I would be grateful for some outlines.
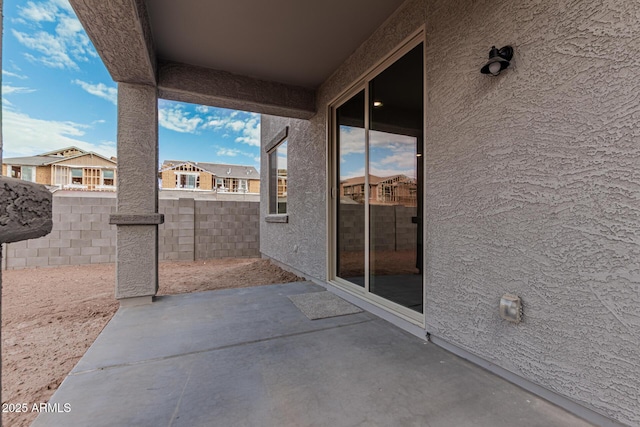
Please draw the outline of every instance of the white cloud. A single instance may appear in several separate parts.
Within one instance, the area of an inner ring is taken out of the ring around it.
[[[340,126],[339,145],[340,153],[341,157],[351,154],[358,153],[364,154],[365,148],[365,131],[363,128],[359,128],[346,126]]]
[[[415,179],[416,169],[416,137],[375,131],[370,131],[369,136],[369,158],[370,164],[369,173],[376,176],[383,177],[398,175],[405,175]],[[364,168],[359,166],[364,162],[364,140],[365,136],[364,129],[341,126],[340,131],[340,156],[342,178],[350,178],[364,175]],[[359,154],[359,157],[349,157],[348,154]]]
[[[203,129],[210,128],[216,131],[226,130],[241,134],[235,138],[235,142],[245,144],[256,147],[260,147],[260,118],[259,114],[252,113],[248,113],[248,118],[243,120],[238,117],[241,112],[235,111],[227,116],[216,116],[208,117],[202,126]],[[221,136],[228,137],[231,135],[227,132]]]
[[[370,131],[369,137],[370,139],[370,147],[378,147],[387,148],[395,151],[398,150],[405,150],[410,148],[415,150],[416,138],[409,136],[399,134],[395,134],[377,131]]]
[[[35,89],[26,87],[17,87],[9,85],[2,85],[2,91],[3,95],[11,94],[16,93],[16,94],[27,93],[31,93],[36,91]]]
[[[228,113],[223,110],[201,106],[195,106],[195,112],[186,108],[184,104],[163,100],[159,100],[159,124],[163,127],[175,131],[185,133],[198,133],[205,130],[212,130],[221,134],[223,139],[232,135],[235,137],[234,141],[239,144],[244,144],[254,147],[260,147],[260,118],[259,114],[234,111]],[[254,158],[256,154],[234,149],[229,149],[218,155],[234,156],[241,155]]]
[[[159,125],[167,129],[183,133],[195,133],[203,121],[202,117],[196,116],[191,117],[189,113],[185,112],[180,105],[175,104],[175,105],[168,107],[161,107],[158,113]]]
[[[415,152],[409,152],[405,153],[397,153],[386,157],[382,159],[377,163],[381,165],[390,165],[395,168],[402,169],[411,170],[415,169],[417,156],[416,158]]]
[[[2,75],[9,77],[12,77],[17,78],[23,80],[29,78],[26,76],[22,75],[8,71],[3,69],[2,71]]]
[[[212,148],[216,148],[216,156],[221,157],[229,157],[234,158],[233,162],[236,163],[249,164],[253,164],[257,168],[259,168],[260,161],[260,157],[259,152],[255,152],[258,150],[244,150],[237,148],[226,147],[220,145],[216,145]]]
[[[50,67],[64,69],[78,69],[77,62],[86,62],[91,57],[98,57],[96,53],[67,0],[56,0],[51,2],[37,2],[29,1],[26,6],[18,7],[20,15],[26,20],[24,24],[31,24],[42,29],[41,22],[50,22],[55,23],[54,33],[42,30],[31,32],[12,30],[13,35],[23,45],[39,54],[25,53],[25,57],[35,62],[39,62]]]
[[[56,19],[56,15],[57,9],[56,5],[49,3],[39,3],[37,4],[31,1],[28,1],[26,6],[19,8],[19,15],[29,21],[42,22],[54,22]]]
[[[240,120],[235,120],[233,121],[227,122],[225,126],[235,132],[238,132],[244,129],[245,125],[245,122]]]
[[[223,148],[219,148],[217,152],[216,151],[216,155],[221,156],[226,156],[235,157],[240,154],[241,154],[241,151],[236,149]]]
[[[251,118],[244,122],[244,126],[241,130],[242,136],[236,138],[235,142],[246,144],[251,146],[260,147],[260,125],[259,116],[256,114],[252,114]]]
[[[76,146],[84,150],[96,152],[109,157],[116,154],[116,143],[108,141],[103,141],[96,143],[89,142],[84,139],[85,131],[89,126],[69,121],[50,121],[33,118],[24,114],[4,109],[3,114],[3,135],[5,157],[34,155],[69,146]]]
[[[71,82],[78,85],[83,89],[90,94],[97,96],[106,100],[116,105],[117,103],[117,88],[113,87],[109,87],[102,83],[92,84],[76,79]]]
[[[50,34],[43,31],[36,33],[32,36],[14,29],[12,32],[19,42],[28,48],[35,50],[41,53],[44,56],[38,57],[28,53],[25,55],[28,59],[39,62],[54,68],[67,68],[78,69],[77,65],[66,52],[66,48],[61,40]]]
[[[224,120],[219,118],[209,118],[205,124],[204,123],[203,128],[213,128],[214,130],[218,130],[223,129],[227,121]]]

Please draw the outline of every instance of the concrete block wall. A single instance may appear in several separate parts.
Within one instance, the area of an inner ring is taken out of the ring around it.
[[[176,200],[159,200],[159,213],[165,214],[165,222],[159,226],[159,260],[195,260],[195,203],[194,199],[185,198]]]
[[[418,225],[413,222],[413,218],[417,216],[417,207],[411,207],[395,206],[395,219],[394,223],[395,227],[395,250],[415,250],[418,240]]]
[[[196,201],[195,206],[195,234],[196,238],[195,245],[196,250],[195,255],[196,259],[203,259],[233,257],[250,257],[259,256],[259,203],[242,201],[221,202],[217,201]]]
[[[109,214],[115,212],[115,198],[79,197],[53,197],[53,227],[51,233],[44,237],[8,244],[3,252],[3,264],[6,269],[16,269],[32,267],[40,267],[64,265],[78,265],[115,262],[115,227],[108,224]]]
[[[416,248],[417,240],[417,224],[412,223],[412,217],[417,216],[417,207],[371,205],[370,225],[372,229],[371,237],[375,240],[375,250],[382,251],[411,250]],[[342,251],[359,251],[364,249],[364,205],[351,205],[345,204],[340,207],[340,225],[342,231],[339,244]]]
[[[259,257],[259,202],[233,201],[206,201],[183,198],[175,200],[159,200],[159,213],[165,214],[165,223],[159,226],[159,260],[195,260],[228,257]],[[116,212],[116,199],[112,197],[99,197],[77,196],[77,197],[53,197],[53,228],[50,234],[44,237],[3,245],[2,258],[2,269],[15,269],[67,265],[77,265],[115,262],[116,244],[116,226],[108,223],[109,215]]]
[[[364,238],[365,234],[364,215],[364,205],[356,204],[341,204],[339,214],[340,229],[343,233],[340,233],[339,245],[341,251],[363,251],[365,246]]]

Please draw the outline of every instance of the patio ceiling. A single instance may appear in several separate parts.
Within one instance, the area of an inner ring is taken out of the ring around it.
[[[401,5],[404,0],[333,0],[311,1],[289,0],[218,0],[214,2],[206,0],[120,0],[108,2],[97,2],[86,0],[69,0],[114,80],[120,82],[158,85],[161,97],[178,100],[236,108],[233,101],[234,95],[240,104],[249,102],[249,109],[261,110],[261,105],[271,104],[284,109],[281,114],[295,116],[289,109],[304,111],[297,116],[307,116],[315,110],[315,89],[383,22]],[[267,111],[257,111],[278,114],[278,107]],[[269,102],[259,95],[269,96]]]

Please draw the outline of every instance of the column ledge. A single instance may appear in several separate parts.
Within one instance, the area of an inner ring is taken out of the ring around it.
[[[109,218],[109,224],[114,225],[158,225],[164,223],[164,214],[155,213],[151,214],[111,214]]]

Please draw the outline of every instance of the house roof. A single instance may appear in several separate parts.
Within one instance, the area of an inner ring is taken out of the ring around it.
[[[67,147],[48,152],[40,154],[39,156],[60,156],[65,157],[64,153],[66,152],[75,151],[77,152],[86,154],[88,152],[79,148],[75,146],[69,146]]]
[[[161,169],[162,171],[176,168],[182,165],[188,164],[210,173],[219,178],[233,178],[254,179],[259,180],[260,176],[254,166],[223,164],[202,162],[198,162],[175,160],[167,160],[164,161]]]
[[[30,156],[28,157],[23,157],[3,158],[2,163],[10,165],[33,166],[41,166],[46,164],[52,160],[48,157],[36,156]]]
[[[2,159],[2,163],[10,165],[33,166],[44,166],[54,164],[59,162],[81,157],[87,155],[93,155],[101,158],[114,164],[114,167],[118,162],[96,153],[83,150],[76,147],[68,147],[34,156],[6,158]],[[78,154],[68,156],[64,156],[60,153],[72,150],[78,151]]]
[[[365,183],[365,177],[363,176],[359,176],[357,177],[349,178],[341,181],[341,184],[349,186],[350,185],[360,185]],[[369,183],[374,185],[381,181],[381,180],[386,179],[373,175],[369,175]]]
[[[403,182],[404,181],[411,181],[411,179],[404,175],[395,175],[384,177],[380,177],[373,175],[369,175],[369,183],[372,185],[376,185],[382,182],[387,181],[393,180],[394,178],[399,177],[404,178]],[[365,180],[365,176],[358,176],[360,177],[355,177],[347,179],[341,181],[341,184],[348,186],[353,185],[359,185],[364,184]]]

